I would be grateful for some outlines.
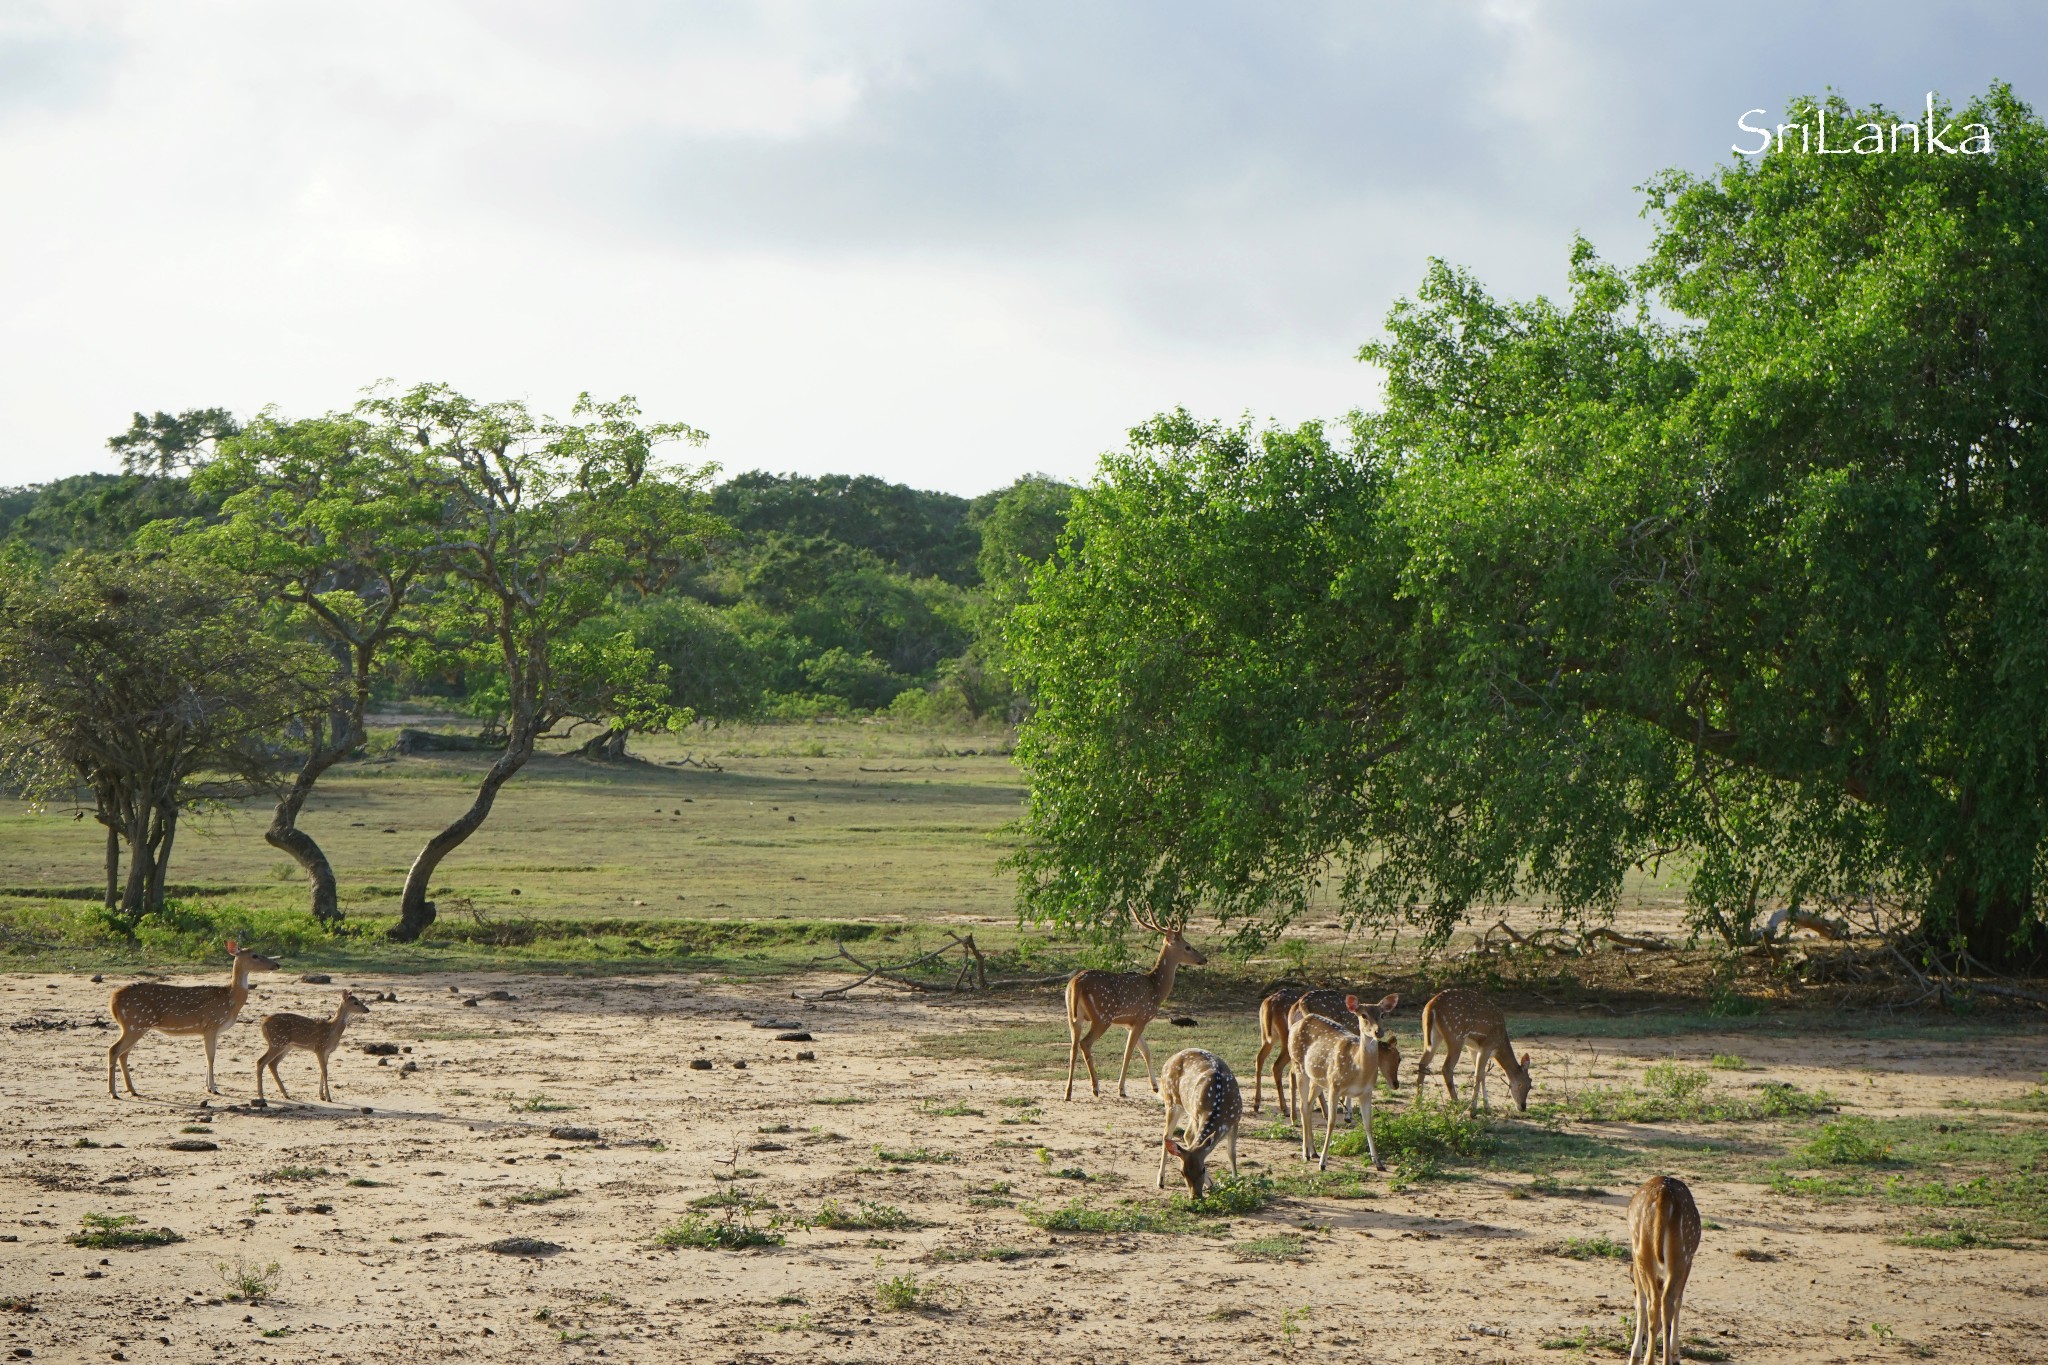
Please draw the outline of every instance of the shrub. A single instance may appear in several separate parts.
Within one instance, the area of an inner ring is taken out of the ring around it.
[[[755,1227],[743,1218],[710,1219],[699,1213],[693,1213],[671,1223],[660,1230],[654,1237],[654,1245],[666,1249],[680,1248],[738,1250],[754,1247],[783,1245],[785,1239],[780,1233]]]
[[[141,1226],[139,1216],[126,1214],[118,1215],[87,1213],[82,1218],[82,1229],[69,1235],[66,1240],[72,1245],[83,1248],[104,1249],[160,1246],[183,1241],[183,1237],[167,1227],[149,1228]]]
[[[1892,1144],[1880,1140],[1870,1119],[1846,1117],[1825,1123],[1802,1150],[1809,1159],[1820,1165],[1875,1165],[1889,1160]]]

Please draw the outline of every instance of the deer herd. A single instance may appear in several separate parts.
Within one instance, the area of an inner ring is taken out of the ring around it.
[[[1140,918],[1163,942],[1149,973],[1080,970],[1069,979],[1064,995],[1071,1043],[1065,1099],[1072,1100],[1077,1062],[1085,1062],[1093,1095],[1101,1093],[1091,1045],[1114,1025],[1127,1028],[1117,1095],[1123,1099],[1133,1050],[1144,1059],[1148,1082],[1166,1106],[1158,1184],[1163,1189],[1172,1162],[1195,1199],[1210,1189],[1209,1163],[1220,1145],[1236,1175],[1238,1131],[1245,1111],[1239,1080],[1222,1056],[1197,1047],[1174,1052],[1155,1078],[1145,1028],[1162,1012],[1181,966],[1202,966],[1208,959],[1176,929]],[[1400,1006],[1397,993],[1367,1003],[1355,993],[1288,986],[1266,993],[1258,1008],[1259,1038],[1252,1113],[1261,1113],[1269,1057],[1276,1106],[1300,1128],[1302,1160],[1326,1170],[1337,1122],[1356,1113],[1373,1167],[1383,1169],[1372,1130],[1373,1093],[1381,1082],[1398,1092],[1401,1051],[1381,1023]],[[1655,1176],[1640,1187],[1627,1209],[1636,1316],[1629,1361],[1679,1365],[1677,1317],[1701,1233],[1701,1218],[1687,1185],[1672,1176]],[[121,1032],[108,1050],[108,1092],[116,1098],[115,1069],[135,1096],[127,1057],[147,1032],[201,1036],[206,1046],[208,1092],[219,1094],[213,1068],[218,1038],[244,1009],[251,973],[275,970],[279,963],[229,940],[232,974],[226,986],[185,986],[136,981],[113,991],[109,1009]],[[1417,1103],[1432,1061],[1441,1055],[1441,1082],[1452,1103],[1459,1101],[1452,1069],[1468,1047],[1474,1054],[1469,1103],[1474,1113],[1485,1099],[1489,1064],[1499,1065],[1518,1110],[1526,1111],[1531,1084],[1529,1055],[1515,1055],[1501,1009],[1480,992],[1454,987],[1431,996],[1421,1010],[1421,1047],[1414,1066]],[[266,1049],[255,1066],[259,1102],[266,1068],[288,1100],[276,1064],[294,1048],[315,1054],[322,1101],[330,1101],[328,1064],[350,1019],[370,1011],[354,994],[342,990],[335,1013],[327,1019],[273,1012],[259,1022]],[[1321,1145],[1315,1141],[1313,1108],[1322,1113]]]

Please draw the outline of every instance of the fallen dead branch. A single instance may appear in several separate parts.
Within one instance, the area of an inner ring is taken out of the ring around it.
[[[792,991],[792,998],[809,1001],[840,997],[874,980],[914,991],[958,992],[963,990],[970,973],[975,979],[974,989],[989,989],[984,958],[971,933],[963,936],[948,929],[949,944],[902,963],[870,965],[849,952],[843,942],[836,943],[833,957],[813,959],[813,963],[845,960],[865,973],[855,981],[808,996]],[[918,981],[900,975],[911,969],[944,957],[957,950],[961,953],[961,967],[952,984]]]

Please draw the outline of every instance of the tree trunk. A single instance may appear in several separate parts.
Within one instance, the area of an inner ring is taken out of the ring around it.
[[[120,906],[121,915],[131,927],[139,921],[146,910],[147,877],[154,864],[151,856],[147,828],[149,813],[145,807],[132,817],[124,836],[129,864]]]
[[[263,836],[268,844],[292,857],[307,875],[311,898],[310,911],[318,924],[331,927],[340,923],[343,917],[338,900],[337,882],[331,863],[315,840],[296,826],[297,819],[317,779],[361,743],[359,717],[336,716],[338,740],[325,746],[315,742],[291,787],[278,799],[271,824]]]
[[[427,842],[412,864],[404,889],[399,921],[387,934],[395,942],[413,942],[435,921],[436,905],[426,897],[430,882],[441,861],[478,829],[490,812],[499,789],[519,771],[532,755],[536,734],[526,734],[515,739],[489,769],[469,810]]]
[[[623,761],[626,757],[627,731],[623,728],[607,728],[579,747],[575,752],[575,756],[601,761]]]
[[[1984,965],[2006,971],[2026,971],[2039,962],[2044,948],[2042,927],[2034,920],[2031,894],[1980,895],[1974,888],[1964,888],[1955,896],[1950,918],[1931,916],[1923,922],[1923,934],[1932,944],[1960,939],[1966,951]]]
[[[119,832],[113,824],[106,824],[106,837],[105,869],[106,877],[104,908],[110,912],[116,909],[119,892],[119,876],[121,857],[121,846]]]
[[[164,907],[169,864],[178,818],[177,806],[168,804],[159,808],[157,815],[157,834],[150,867],[146,899],[147,914],[160,914]]]

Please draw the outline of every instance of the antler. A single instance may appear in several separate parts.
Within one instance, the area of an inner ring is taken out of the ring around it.
[[[1132,918],[1138,925],[1162,936],[1169,936],[1184,929],[1184,922],[1168,927],[1162,925],[1156,916],[1149,915],[1134,905],[1130,911]]]

